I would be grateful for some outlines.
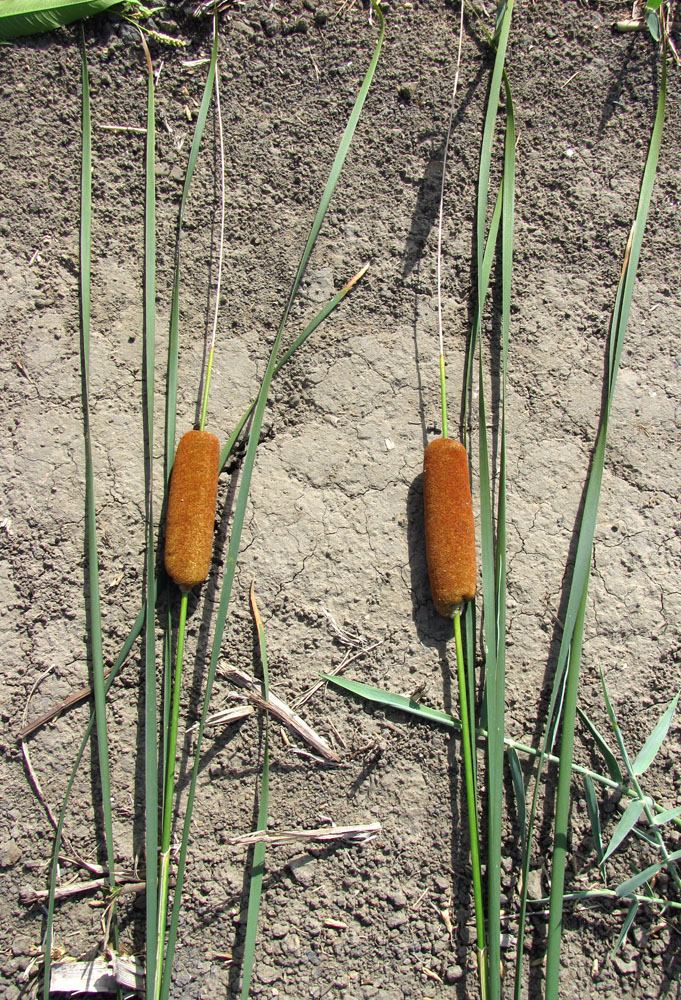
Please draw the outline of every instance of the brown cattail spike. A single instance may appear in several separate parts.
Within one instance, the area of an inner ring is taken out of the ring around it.
[[[475,595],[477,575],[475,545],[475,529],[466,452],[462,443],[446,438],[432,440],[424,453],[423,485],[426,553],[432,598],[436,609],[443,616],[451,616],[463,601],[472,600]]]
[[[206,580],[211,562],[219,465],[219,443],[215,435],[204,431],[190,431],[182,437],[178,446],[172,471],[166,521],[165,566],[170,577],[183,589],[187,590]]]

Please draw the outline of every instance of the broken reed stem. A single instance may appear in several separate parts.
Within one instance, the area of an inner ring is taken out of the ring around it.
[[[479,841],[472,753],[472,745],[469,721],[469,715],[461,629],[461,608],[453,614],[461,718],[462,740],[471,859],[477,936],[476,951],[482,1000],[487,1000],[487,979],[484,914],[479,846]]]

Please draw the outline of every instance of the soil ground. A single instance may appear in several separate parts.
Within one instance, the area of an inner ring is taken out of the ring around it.
[[[436,211],[456,56],[458,4],[393,0],[375,81],[289,327],[290,339],[366,260],[368,275],[276,379],[258,455],[214,704],[228,704],[227,666],[257,671],[247,588],[254,579],[267,636],[272,689],[290,703],[347,653],[336,626],[372,648],[349,665],[348,675],[457,712],[450,627],[431,607],[422,548],[420,473],[424,444],[440,430],[436,301]],[[573,535],[599,415],[609,319],[649,140],[659,80],[659,53],[646,33],[615,34],[611,22],[631,13],[627,2],[518,3],[507,62],[518,117],[516,233],[509,392],[507,734],[536,744],[555,661]],[[0,48],[0,271],[3,440],[0,444],[1,763],[0,820],[0,991],[9,1000],[36,992],[34,957],[44,929],[42,906],[25,904],[26,892],[45,887],[53,831],[27,774],[16,737],[30,692],[29,719],[87,683],[82,424],[78,337],[80,31],[69,29]],[[382,834],[367,845],[268,849],[253,996],[270,999],[417,1000],[475,997],[470,877],[459,741],[448,733],[322,690],[305,706],[304,718],[337,747],[343,766],[329,769],[295,753],[273,729],[271,829],[380,821]],[[224,440],[254,393],[342,131],[378,33],[362,4],[247,2],[226,9],[219,32],[228,185],[224,283],[208,425]],[[634,754],[681,684],[679,517],[681,385],[681,115],[678,67],[671,66],[668,118],[612,416],[586,623],[580,706],[607,732],[599,672],[603,671],[627,743]],[[113,16],[101,16],[85,26],[94,119],[92,414],[106,659],[111,663],[139,610],[143,592],[142,337],[143,135],[103,127],[145,125],[146,78],[139,36]],[[253,827],[262,732],[253,718],[207,738],[197,796],[173,997],[237,997],[246,902],[244,854],[227,840]],[[164,368],[179,197],[205,77],[211,25],[187,6],[168,8],[156,25],[187,44],[182,49],[151,44],[158,80],[157,468],[161,469]],[[446,189],[442,279],[452,422],[456,420],[472,301],[475,183],[491,58],[474,16],[468,14]],[[611,959],[625,913],[599,902],[566,908],[561,997],[610,1000],[679,995],[679,935],[673,921],[641,906],[626,946]],[[217,144],[211,120],[201,152],[183,231],[178,434],[193,426],[214,282],[218,220]],[[143,845],[140,690],[142,655],[137,646],[109,696],[116,853],[121,866],[132,867]],[[181,736],[182,775],[190,768],[193,723],[201,695],[239,468],[234,462],[221,480],[214,572],[191,602]],[[41,729],[26,743],[47,803],[56,811],[89,709],[82,704]],[[78,777],[66,831],[72,852],[102,861],[95,821],[96,768],[89,755]],[[83,956],[101,944],[101,911],[87,898],[61,904],[54,942],[68,956]],[[601,886],[581,782],[574,781],[568,885],[573,890]],[[645,781],[645,791],[670,808],[679,802],[681,737],[676,723]],[[512,967],[519,845],[511,782],[503,850]],[[530,920],[524,993],[541,997],[544,921],[541,912]],[[532,893],[546,892],[552,801],[548,795],[533,851]],[[646,845],[632,844],[606,868],[610,887],[652,858]],[[124,947],[140,954],[145,910],[141,896],[122,909]],[[494,390],[498,327],[495,307],[485,327],[487,370]],[[621,811],[615,797],[599,794],[606,837]],[[603,770],[599,755],[580,729],[577,759]],[[498,429],[498,399],[492,390],[492,432]]]

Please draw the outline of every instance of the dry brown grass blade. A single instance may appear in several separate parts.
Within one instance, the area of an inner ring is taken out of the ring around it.
[[[340,757],[323,738],[319,735],[279,698],[270,691],[269,700],[265,701],[259,692],[256,681],[248,674],[235,668],[230,668],[227,673],[227,679],[243,689],[249,700],[257,707],[269,711],[271,715],[286,725],[295,732],[313,748],[324,759],[334,763],[340,763]]]
[[[110,887],[108,872],[104,877],[86,881],[75,881],[67,885],[56,888],[54,900],[61,900],[87,894],[101,888]],[[145,887],[145,882],[139,880],[137,875],[121,872],[113,874],[118,892],[142,892]],[[20,893],[22,904],[27,905],[44,902],[49,897],[49,890],[36,890],[31,887],[24,887]]]
[[[144,967],[136,960],[114,954],[108,959],[100,958],[87,962],[63,961],[53,963],[50,984],[50,993],[104,993],[108,994],[115,993],[120,987],[141,992],[144,988]]]
[[[73,706],[85,700],[93,694],[92,687],[88,685],[74,692],[59,703],[54,706],[34,721],[23,726],[21,730],[17,733],[17,739],[21,740],[25,739],[46,724],[54,719],[64,711]],[[105,684],[108,680],[110,675],[106,674],[104,680]]]
[[[272,846],[280,846],[301,841],[329,842],[335,840],[340,840],[357,843],[364,843],[374,838],[380,833],[382,828],[379,822],[374,823],[341,827],[334,826],[308,830],[284,830],[273,833],[256,830],[246,834],[237,836],[229,839],[230,845],[248,848],[260,842]]]

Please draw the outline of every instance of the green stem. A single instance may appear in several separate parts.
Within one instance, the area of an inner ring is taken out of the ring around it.
[[[159,880],[159,897],[157,934],[158,952],[154,985],[154,1000],[158,1000],[161,989],[163,966],[163,957],[168,897],[170,851],[174,790],[176,755],[183,656],[188,600],[188,591],[183,591],[181,598],[175,667],[166,761]]]
[[[206,421],[207,413],[208,397],[214,357],[214,347],[211,345],[208,357],[207,365],[206,378],[203,396],[199,430],[204,431]]]
[[[444,439],[448,437],[447,415],[446,392],[445,367],[445,361],[444,354],[441,352],[440,359],[440,375],[441,397],[442,419],[442,435]]]
[[[457,675],[460,701],[462,738],[468,819],[477,937],[477,958],[482,1000],[487,997],[487,978],[483,900],[475,790],[472,759],[472,745],[467,700],[467,689],[464,665],[463,648],[460,615],[460,609],[454,613],[454,623],[457,666]]]
[[[576,706],[583,635],[583,630],[589,581],[588,577],[584,585],[571,645],[563,713],[560,761],[558,778],[553,857],[551,872],[551,889],[549,913],[545,993],[546,998],[557,998],[559,978],[565,868],[567,852],[567,829],[571,801],[570,794],[576,713]]]

